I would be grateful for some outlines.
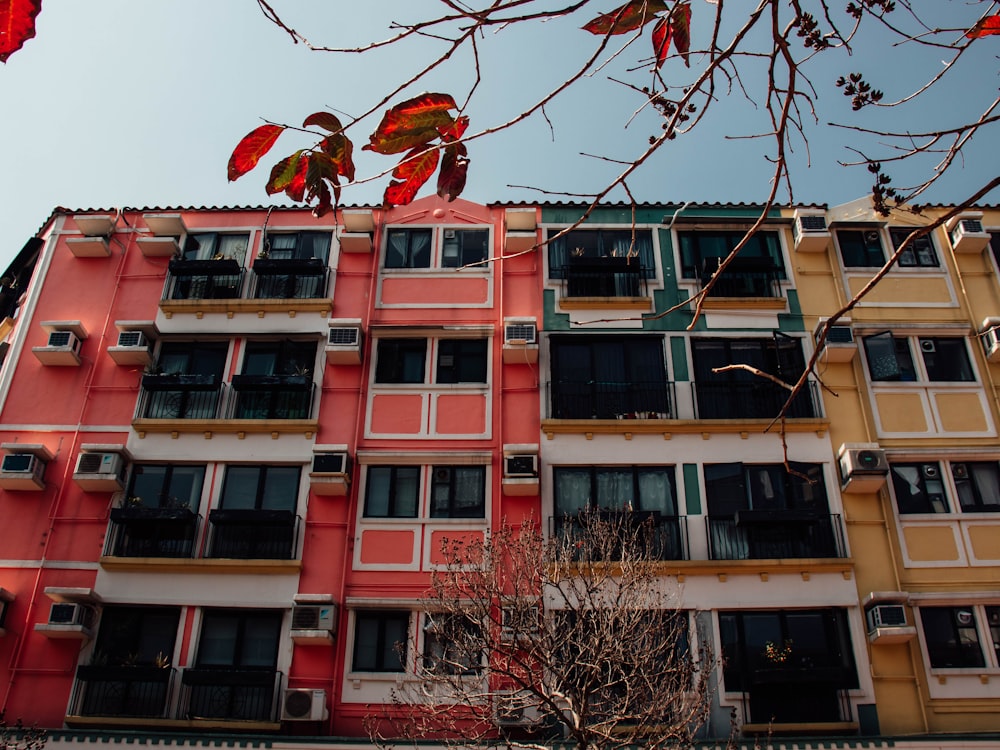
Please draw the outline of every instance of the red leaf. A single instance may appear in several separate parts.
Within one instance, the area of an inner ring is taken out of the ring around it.
[[[676,5],[670,15],[670,24],[672,35],[676,49],[683,59],[686,66],[690,67],[689,59],[690,41],[690,28],[691,8],[689,2],[683,2]]]
[[[393,171],[392,175],[395,179],[387,186],[384,196],[384,202],[386,206],[399,205],[407,205],[412,201],[419,189],[429,178],[437,167],[440,158],[438,150],[433,148],[415,148],[408,153],[404,159]]]
[[[370,143],[363,146],[363,150],[369,150],[382,154],[392,154],[399,153],[428,145],[433,140],[439,136],[439,131],[433,127],[416,130],[399,130],[388,136],[376,132],[370,136]]]
[[[665,16],[658,19],[652,31],[652,40],[657,69],[661,67],[668,55],[672,35],[669,21]]]
[[[981,19],[971,30],[967,32],[965,36],[971,39],[992,35],[1000,34],[1000,15],[993,15]]]
[[[332,209],[332,205],[330,192],[325,182],[321,180],[309,186],[309,191],[306,197],[306,201],[318,200],[317,204],[313,210],[314,216],[322,216],[327,213]],[[338,203],[339,201],[339,187],[335,186]]]
[[[300,150],[276,163],[272,169],[270,177],[265,189],[268,195],[272,195],[286,190],[294,179],[298,171],[299,166],[299,162],[304,150]]]
[[[446,127],[437,128],[443,139],[448,140],[459,140],[463,136],[467,129],[469,124],[469,117],[464,115],[455,119],[451,125]]]
[[[282,126],[268,124],[258,127],[245,136],[237,146],[230,158],[228,166],[228,181],[234,181],[254,168],[261,157],[269,151],[284,130]]]
[[[35,37],[35,19],[41,9],[41,0],[0,0],[0,62],[5,63],[10,55],[19,50],[27,40]]]
[[[343,126],[335,115],[325,112],[316,112],[307,117],[303,123],[303,127],[316,126],[320,127],[332,133],[337,133],[343,130]]]
[[[355,176],[355,166],[353,162],[353,143],[345,136],[341,134],[334,134],[323,139],[319,144],[322,151],[331,157],[337,165],[337,173],[347,178],[348,181],[353,181]]]
[[[285,191],[286,195],[294,201],[298,202],[302,202],[304,198],[306,183],[306,176],[309,164],[311,160],[310,155],[306,153],[302,155],[298,162],[297,168],[293,177]]]
[[[386,112],[376,132],[385,135],[389,135],[399,130],[413,130],[440,126],[452,121],[452,117],[448,114],[448,110],[457,109],[454,99],[449,94],[431,93],[425,93],[401,103]]]
[[[461,143],[452,143],[445,147],[442,159],[438,180],[437,192],[439,196],[450,202],[455,200],[462,192],[465,186],[469,161],[465,145]]]
[[[632,0],[624,5],[610,12],[599,16],[586,24],[582,29],[596,35],[620,34],[639,29],[654,18],[657,12],[666,11],[668,7],[663,0]]]

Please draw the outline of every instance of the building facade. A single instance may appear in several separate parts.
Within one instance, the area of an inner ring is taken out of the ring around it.
[[[642,515],[691,637],[722,655],[705,742],[727,737],[735,714],[744,738],[782,734],[792,744],[834,738],[850,748],[889,738],[899,747],[987,746],[998,730],[1000,607],[995,511],[1000,509],[1000,418],[991,369],[999,358],[1000,286],[988,228],[1000,226],[998,210],[964,215],[917,243],[821,345],[816,373],[790,402],[787,389],[817,353],[816,326],[850,299],[915,220],[878,219],[867,206],[776,208],[732,264],[718,268],[759,214],[753,205],[603,206],[587,215],[575,205],[483,205],[426,198],[406,207],[345,209],[318,220],[304,209],[264,208],[55,212],[0,282],[6,357],[0,370],[0,514],[8,530],[0,567],[4,714],[53,730],[53,745],[93,741],[288,743],[294,747],[366,740],[365,721],[417,667],[434,640],[422,602],[444,541],[481,538],[494,528],[533,520],[549,535],[574,535],[583,511]],[[715,277],[698,309],[688,301]]]

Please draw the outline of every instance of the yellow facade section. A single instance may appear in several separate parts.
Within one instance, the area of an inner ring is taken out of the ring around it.
[[[946,278],[939,276],[935,277],[915,276],[904,278],[890,273],[865,297],[866,304],[955,304],[954,296]],[[852,276],[848,278],[848,288],[852,296],[862,290],[871,278],[867,276]]]
[[[881,393],[874,395],[883,431],[891,433],[912,433],[916,435],[926,434],[931,430],[926,419],[923,399],[919,393]]]
[[[930,561],[955,561],[959,559],[959,551],[957,547],[953,530],[950,526],[922,526],[904,528],[903,533],[907,554],[911,560],[923,562]]]

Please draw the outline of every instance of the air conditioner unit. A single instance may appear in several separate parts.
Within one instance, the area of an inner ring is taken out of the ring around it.
[[[495,722],[500,727],[529,727],[537,725],[542,721],[542,713],[534,697],[526,691],[514,692],[495,695]]]
[[[505,326],[504,344],[511,346],[523,346],[537,343],[537,329],[535,323],[510,323]]]
[[[513,478],[516,477],[536,477],[538,474],[538,455],[533,453],[531,454],[516,454],[504,456],[504,476]]]
[[[47,346],[51,348],[56,348],[74,352],[74,353],[79,354],[81,343],[80,339],[71,331],[65,330],[57,330],[50,333],[48,337]]]
[[[124,489],[127,467],[124,459],[120,454],[111,452],[82,452],[78,457],[76,468],[73,475],[73,480],[83,489],[87,491],[115,491]]]
[[[313,455],[312,471],[318,473],[336,473],[341,474],[349,472],[350,468],[348,452],[335,452],[317,453]]]
[[[794,243],[795,250],[799,252],[824,252],[832,238],[827,226],[825,212],[797,210],[794,215],[793,227]]]
[[[990,233],[985,231],[981,221],[981,213],[963,214],[956,218],[953,225],[949,221],[949,235],[954,252],[979,253],[989,244],[991,237]]]
[[[841,319],[835,324],[830,326],[822,346],[821,361],[826,362],[850,362],[857,353],[858,346],[851,325],[851,319]],[[821,332],[826,325],[827,319],[820,319],[814,331],[814,344],[818,345]]]
[[[363,331],[359,324],[346,326],[331,325],[328,331],[328,336],[326,344],[326,351],[328,362],[335,364],[360,364],[363,338]]]
[[[118,347],[143,348],[148,348],[149,344],[143,332],[136,330],[128,330],[119,332],[117,344]]]
[[[866,617],[869,634],[880,628],[893,628],[906,627],[907,623],[905,607],[900,604],[881,604],[870,607],[866,612]]]
[[[884,450],[880,449],[877,444],[843,444],[838,454],[842,486],[842,492],[874,492],[881,488],[884,484],[889,471],[889,467]]]
[[[57,602],[51,605],[47,624],[54,625],[76,625],[88,628],[93,624],[94,612],[92,608],[86,605],[79,603]]]
[[[322,689],[303,689],[289,688],[284,690],[282,698],[281,721],[322,721],[328,719],[328,711],[326,705],[326,691]]]
[[[984,351],[986,357],[989,362],[996,362],[1000,361],[1000,323],[1000,318],[987,318],[983,320],[980,329],[980,338]]]
[[[78,322],[43,322],[42,327],[49,332],[46,346],[32,347],[32,352],[43,365],[69,366],[79,366],[81,360],[80,356],[81,340],[86,336]]]
[[[23,454],[13,453],[4,456],[0,465],[0,472],[10,474],[40,475],[44,469],[44,462],[40,461],[34,454]]]
[[[539,633],[540,610],[536,604],[525,606],[504,606],[501,610],[501,640],[505,642],[512,642],[515,638],[530,639]]]
[[[295,605],[292,610],[292,621],[291,626],[292,630],[320,630],[334,633],[337,622],[337,608],[334,603],[313,605]]]

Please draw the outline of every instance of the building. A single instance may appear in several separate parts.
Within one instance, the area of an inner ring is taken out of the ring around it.
[[[10,520],[0,573],[4,636],[0,639],[5,713],[52,729],[54,746],[92,741],[289,743],[291,747],[361,741],[365,718],[416,665],[429,640],[421,601],[442,540],[481,535],[500,524],[539,518],[549,534],[577,534],[573,518],[586,507],[644,514],[694,639],[706,639],[725,657],[706,740],[727,735],[734,710],[747,737],[772,734],[832,739],[852,748],[879,736],[929,750],[957,746],[946,732],[996,732],[998,657],[983,646],[998,638],[997,546],[985,505],[1000,500],[997,408],[986,351],[971,340],[1000,298],[996,267],[989,253],[959,251],[943,230],[921,245],[878,291],[824,345],[822,381],[853,396],[834,399],[813,382],[788,405],[783,436],[769,425],[788,397],[780,384],[727,364],[744,363],[785,382],[801,374],[815,349],[813,330],[856,286],[854,259],[875,263],[874,231],[886,246],[898,236],[857,207],[778,208],[705,298],[697,320],[686,299],[704,285],[758,214],[755,205],[604,206],[574,229],[585,207],[572,205],[480,205],[427,198],[397,209],[351,208],[318,220],[301,208],[56,211],[15,263],[18,294],[0,328],[9,348],[0,373],[0,517]],[[939,368],[967,359],[962,379],[939,389],[918,361],[890,386],[871,373],[884,330],[899,331],[912,346],[940,345]],[[935,464],[964,511],[897,513],[900,479]],[[966,664],[942,666],[949,624]],[[929,418],[915,428],[915,397]],[[868,450],[876,465],[854,465]],[[1000,227],[992,209],[983,225]]]

